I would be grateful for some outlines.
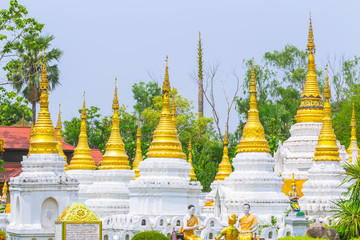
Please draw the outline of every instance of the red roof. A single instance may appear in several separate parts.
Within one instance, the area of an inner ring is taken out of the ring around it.
[[[96,165],[100,165],[99,164],[101,161],[103,156],[99,150],[97,149],[91,149],[91,156],[92,156],[94,161]]]
[[[7,181],[9,181],[11,177],[15,177],[19,176],[22,171],[22,167],[20,162],[3,162],[5,163],[1,166],[6,169],[3,171],[5,172],[0,173],[0,182],[4,182],[4,178]]]
[[[30,135],[31,127],[8,126],[7,126],[0,126],[0,138],[5,140],[4,148],[7,149],[29,149],[30,143]],[[62,146],[64,151],[72,151],[76,148],[75,147],[67,143],[62,139]]]

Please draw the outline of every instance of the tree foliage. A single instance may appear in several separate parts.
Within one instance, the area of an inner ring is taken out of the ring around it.
[[[3,126],[9,126],[13,125],[19,121],[24,117],[25,120],[30,121],[31,121],[32,117],[32,113],[30,108],[28,106],[28,101],[22,97],[18,96],[15,92],[9,92],[4,89],[6,88],[0,87],[0,125]]]

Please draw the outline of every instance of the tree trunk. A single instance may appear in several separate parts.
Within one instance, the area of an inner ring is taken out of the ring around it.
[[[202,58],[203,58],[201,38],[200,32],[199,32],[198,51],[198,112],[200,117],[202,117],[204,112],[204,98],[203,79],[203,62]]]
[[[36,102],[32,102],[32,107],[33,121],[34,126],[36,122]]]

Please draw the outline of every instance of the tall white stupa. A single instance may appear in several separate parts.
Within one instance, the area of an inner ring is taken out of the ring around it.
[[[233,160],[234,171],[229,176],[224,179],[222,184],[211,185],[217,188],[211,190],[216,192],[214,194],[214,211],[215,215],[226,216],[233,213],[237,214],[242,212],[242,205],[248,202],[251,206],[251,212],[256,215],[262,220],[267,221],[273,216],[283,219],[284,212],[289,204],[289,200],[281,190],[283,183],[282,178],[276,175],[273,170],[275,163],[275,159],[271,156],[268,143],[265,137],[264,129],[259,119],[259,113],[257,109],[255,72],[253,64],[249,90],[250,94],[250,108],[248,112],[248,120],[243,130],[243,136],[237,148],[237,154]]]
[[[6,231],[8,235],[9,239],[25,240],[32,239],[43,240],[54,239],[54,225],[57,218],[71,202],[77,201],[78,197],[78,188],[79,184],[77,180],[70,177],[65,173],[65,162],[63,157],[59,155],[58,143],[55,137],[55,131],[51,120],[49,111],[48,90],[49,87],[45,62],[44,60],[40,86],[41,91],[40,102],[40,111],[35,125],[32,130],[31,134],[30,147],[28,156],[24,156],[22,162],[22,173],[17,177],[11,178],[10,183],[11,207],[11,219]]]
[[[167,217],[182,216],[186,214],[188,205],[191,204],[195,206],[199,206],[199,198],[202,187],[198,181],[190,181],[190,176],[191,165],[185,160],[186,156],[182,151],[182,147],[178,137],[176,128],[173,123],[171,118],[169,98],[170,86],[167,61],[166,62],[165,77],[162,88],[162,95],[163,102],[162,111],[159,124],[154,132],[153,140],[147,154],[148,158],[139,163],[140,176],[130,182],[128,186],[130,194],[130,208],[129,215],[146,216],[153,220],[157,216],[163,216]]]
[[[117,94],[117,88],[115,82],[115,90],[112,108],[114,111],[112,121],[112,127],[110,136],[106,146],[106,150],[98,170],[93,173],[96,180],[93,184],[88,187],[87,194],[92,197],[86,201],[87,206],[94,211],[97,216],[103,218],[107,216],[118,214],[127,214],[129,211],[129,193],[127,185],[131,179],[135,176],[134,171],[130,169],[128,157],[125,151],[125,146],[120,135],[119,124],[119,118],[118,114],[119,104]]]
[[[327,72],[326,70],[326,82],[323,96],[325,97],[323,122],[316,148],[315,156],[312,160],[312,165],[308,172],[308,181],[304,183],[302,191],[304,195],[300,200],[300,206],[306,215],[314,217],[323,217],[332,215],[331,211],[334,206],[333,202],[337,202],[340,198],[341,194],[347,190],[347,184],[341,185],[344,176],[341,175],[345,173],[345,171],[340,163],[341,159],[339,156],[339,150],[336,139],[336,136],[332,127],[330,99],[331,95]]]
[[[297,185],[300,191],[304,182],[308,179],[308,171],[312,165],[312,161],[320,132],[322,124],[323,112],[323,102],[318,85],[316,72],[315,71],[315,57],[314,59],[315,48],[311,18],[310,20],[309,31],[307,48],[309,52],[308,61],[308,70],[299,108],[295,117],[297,123],[292,126],[290,130],[291,137],[282,143],[284,144],[279,143],[279,147],[274,156],[276,160],[275,172],[284,178],[284,183],[283,191],[286,193],[291,190],[291,183],[293,172],[297,181]],[[346,151],[344,146],[341,146],[339,142],[336,142],[340,150],[340,157],[346,161],[347,156]],[[300,196],[302,196],[301,191]]]

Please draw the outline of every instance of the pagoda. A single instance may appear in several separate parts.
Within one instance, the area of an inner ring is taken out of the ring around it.
[[[24,156],[22,162],[22,173],[17,177],[11,178],[10,182],[11,208],[11,220],[6,230],[10,239],[32,239],[43,240],[54,239],[54,228],[55,221],[61,212],[72,202],[77,201],[78,196],[79,182],[65,173],[65,164],[64,157],[59,154],[58,143],[55,137],[55,131],[50,116],[49,109],[48,92],[49,86],[45,61],[45,50],[40,87],[41,92],[40,101],[40,109],[37,120],[31,132],[30,148],[28,156]]]
[[[130,208],[129,215],[136,216],[145,216],[152,220],[157,216],[171,217],[178,216],[184,216],[187,211],[187,206],[190,204],[195,205],[198,211],[200,193],[202,188],[199,182],[195,181],[190,181],[190,176],[191,164],[186,161],[186,155],[182,152],[182,148],[173,118],[170,112],[170,84],[168,70],[168,62],[166,58],[165,76],[162,88],[162,110],[159,124],[154,132],[152,141],[146,159],[139,164],[140,176],[130,182],[128,186],[130,194]]]
[[[85,93],[84,91],[84,96],[83,105],[81,113],[81,122],[79,138],[77,146],[74,151],[74,154],[68,167],[67,173],[72,177],[77,179],[80,183],[79,188],[79,201],[85,202],[90,197],[87,193],[87,189],[95,180],[94,175],[94,171],[96,168],[96,166],[92,156],[91,155],[91,149],[89,148],[86,130],[86,121],[87,117],[86,112],[86,108]]]
[[[290,130],[291,137],[282,143],[280,142],[277,150],[274,156],[276,160],[275,172],[284,178],[283,192],[288,193],[291,189],[291,183],[292,175],[294,172],[300,196],[304,196],[301,191],[302,185],[308,178],[308,171],[312,165],[312,161],[320,132],[322,124],[323,112],[323,103],[318,84],[315,69],[315,60],[314,56],[315,52],[315,47],[311,17],[310,19],[307,49],[309,54],[308,57],[308,68],[304,88],[302,92],[300,104],[295,119],[297,123],[293,125]],[[348,158],[344,147],[337,142],[341,152],[340,157],[343,159]]]
[[[331,112],[330,100],[331,94],[328,77],[326,72],[326,81],[323,95],[325,99],[324,106],[324,113],[321,130],[319,135],[314,157],[312,160],[312,165],[308,172],[308,181],[304,183],[302,191],[304,195],[300,200],[301,209],[309,216],[317,218],[318,217],[325,217],[333,214],[331,212],[334,206],[334,202],[340,201],[340,195],[348,189],[346,184],[341,184],[345,171],[340,163],[341,159],[339,156],[339,149],[334,131],[332,127]]]
[[[275,159],[271,156],[269,146],[265,136],[264,129],[259,119],[259,111],[257,110],[256,89],[256,83],[253,62],[251,78],[249,89],[250,97],[250,108],[248,112],[248,120],[244,127],[242,139],[237,147],[237,155],[232,159],[234,170],[230,175],[223,180],[222,184],[212,185],[212,189],[214,198],[214,216],[221,217],[221,221],[224,222],[229,214],[242,212],[242,205],[248,202],[251,206],[251,211],[262,220],[269,221],[271,216],[281,219],[288,205],[289,199],[280,191],[283,184],[282,178],[276,175],[273,170],[275,163]]]
[[[348,146],[347,152],[349,156],[349,162],[351,163],[355,162],[353,159],[353,151],[357,151],[357,153],[359,152],[359,148],[357,144],[356,129],[357,126],[356,123],[355,108],[353,103],[353,106],[351,122],[350,127],[351,125],[351,135],[349,147]]]
[[[116,82],[115,80],[115,92],[112,106],[113,112],[111,133],[108,141],[106,145],[106,151],[101,162],[98,170],[94,172],[94,178],[96,179],[91,186],[88,187],[87,194],[91,197],[85,202],[99,217],[103,218],[107,216],[118,214],[127,214],[129,211],[129,193],[127,185],[131,179],[135,176],[134,171],[130,169],[128,157],[125,151],[125,146],[120,135],[119,124],[119,118],[118,114],[119,106]]]

